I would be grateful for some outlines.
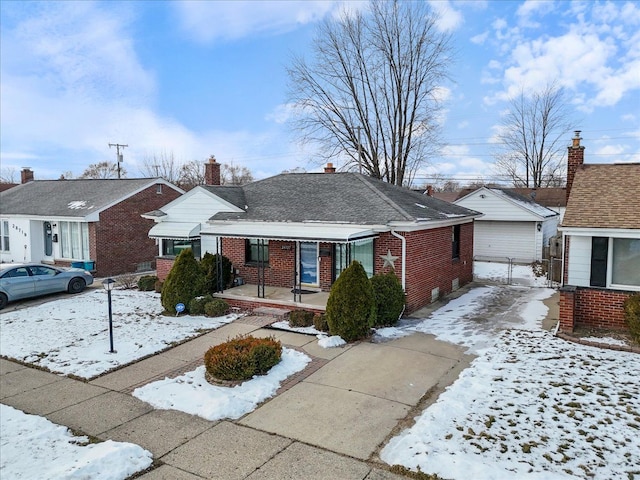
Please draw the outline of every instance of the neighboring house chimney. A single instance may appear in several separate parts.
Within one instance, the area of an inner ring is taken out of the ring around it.
[[[433,187],[431,185],[427,185],[426,194],[431,197],[433,196]]]
[[[217,163],[215,158],[212,154],[209,159],[208,163],[205,164],[205,185],[221,185],[221,164]]]
[[[324,169],[324,173],[334,173],[336,172],[336,168],[334,167],[332,163],[327,163],[326,167]]]
[[[575,135],[572,140],[572,145],[568,147],[567,173],[566,196],[567,202],[569,198],[571,189],[577,169],[584,163],[584,151],[585,147],[580,145],[581,136],[580,135],[581,131],[575,131]]]
[[[34,180],[34,174],[30,167],[23,167],[22,171],[21,172],[21,183],[24,184],[30,182]]]

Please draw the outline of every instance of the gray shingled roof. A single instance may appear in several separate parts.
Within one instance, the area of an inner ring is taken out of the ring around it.
[[[416,192],[355,173],[304,173],[302,174],[282,174],[249,184],[242,187],[247,208],[245,213],[219,213],[212,217],[213,220],[231,220],[235,219],[278,222],[293,222],[314,221],[331,223],[386,224],[390,222],[404,222],[438,220],[476,216],[480,213],[452,204]]]
[[[83,218],[112,204],[122,200],[141,189],[157,183],[158,179],[143,178],[145,179],[100,179],[66,180],[38,180],[19,185],[6,191],[0,193],[0,213],[7,215],[41,216],[56,217],[76,217]]]
[[[242,186],[223,186],[203,185],[201,187],[212,193],[235,206],[244,209],[246,202],[244,192]]]

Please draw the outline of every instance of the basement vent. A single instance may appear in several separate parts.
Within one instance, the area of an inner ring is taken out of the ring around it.
[[[452,280],[452,291],[459,289],[459,278],[456,278]]]
[[[431,296],[431,301],[432,303],[438,300],[439,298],[439,287],[435,287],[437,288],[432,289]]]

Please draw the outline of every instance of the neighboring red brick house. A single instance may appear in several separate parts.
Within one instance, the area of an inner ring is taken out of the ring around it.
[[[164,205],[180,196],[184,191],[162,179],[97,179],[75,180],[33,180],[33,173],[29,168],[22,171],[22,184],[0,193],[0,262],[38,262],[61,265],[68,265],[82,262],[85,268],[93,270],[96,276],[104,277],[153,268],[157,249],[156,242],[148,237],[149,230],[153,224],[153,220],[141,220],[141,214]]]
[[[568,147],[567,194],[568,199],[566,212],[561,227],[564,243],[564,255],[563,286],[560,291],[560,331],[571,332],[578,326],[612,329],[625,329],[623,302],[631,293],[640,291],[640,203],[640,163],[612,164],[584,164],[584,146],[580,145],[580,132],[576,131],[572,146]]]
[[[163,207],[155,231],[163,231],[165,239],[180,238],[177,233],[199,230],[202,251],[220,251],[232,261],[235,272],[245,283],[298,290],[328,291],[342,270],[353,260],[360,261],[368,275],[394,270],[405,290],[407,298],[407,312],[412,312],[473,280],[473,221],[480,213],[356,173],[339,173],[329,164],[324,173],[282,174],[240,187],[200,186],[201,193],[193,193],[193,200],[179,199],[167,208]],[[220,198],[217,203],[211,201],[210,211],[215,211],[207,223],[195,227],[176,223],[174,236],[162,227],[162,217],[169,219],[171,210],[178,211],[181,203],[203,198],[204,191]]]

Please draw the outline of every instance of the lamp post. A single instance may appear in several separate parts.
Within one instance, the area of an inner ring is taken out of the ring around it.
[[[112,301],[111,292],[116,281],[111,278],[107,278],[102,282],[104,287],[107,292],[108,296],[108,310],[109,326],[110,348],[109,353],[116,353],[114,349],[113,338],[112,310]]]

